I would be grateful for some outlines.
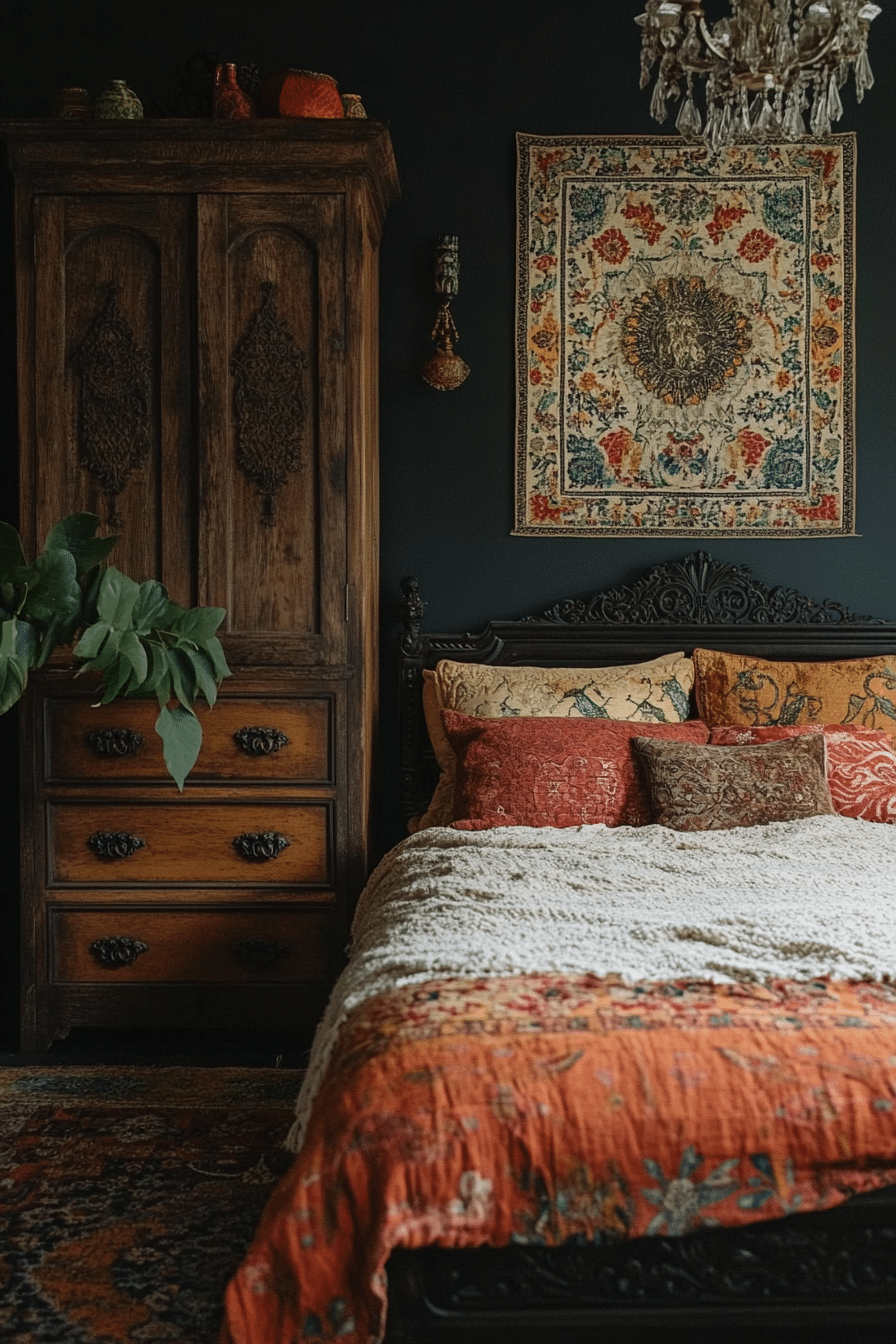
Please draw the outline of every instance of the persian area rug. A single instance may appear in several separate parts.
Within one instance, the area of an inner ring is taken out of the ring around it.
[[[302,1071],[258,1068],[13,1067],[0,1071],[0,1336],[6,1344],[212,1344],[218,1338],[225,1285],[243,1257],[272,1186],[293,1159],[280,1147],[290,1125]]]
[[[577,536],[824,537],[854,535],[854,393],[853,312],[855,139],[851,134],[781,145],[736,145],[713,155],[704,145],[666,136],[632,138],[518,135],[516,535]]]

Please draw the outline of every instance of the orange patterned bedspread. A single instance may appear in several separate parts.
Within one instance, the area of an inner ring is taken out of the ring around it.
[[[896,1182],[896,987],[881,983],[777,982],[770,987],[676,983],[634,986],[583,975],[531,974],[496,978],[435,980],[378,995],[353,1013],[318,1094],[302,1151],[272,1196],[251,1249],[228,1288],[223,1339],[228,1344],[293,1344],[320,1341],[360,1344],[380,1338],[385,1324],[386,1259],[394,1246],[558,1243],[576,1235],[593,1240],[686,1233],[703,1226],[732,1225],[834,1206],[853,1194]]]

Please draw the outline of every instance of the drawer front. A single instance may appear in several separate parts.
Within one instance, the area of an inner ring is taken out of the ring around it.
[[[47,805],[49,884],[113,885],[155,883],[216,883],[333,886],[331,803],[303,801],[226,804],[222,802],[169,804],[137,801],[124,804],[67,802]]]
[[[51,978],[57,983],[84,984],[251,982],[323,982],[331,974],[331,912],[324,910],[229,911],[136,909],[86,910],[50,909]]]
[[[316,784],[333,783],[333,702],[329,696],[221,698],[213,709],[196,707],[203,730],[203,745],[190,779],[284,780]],[[154,730],[158,709],[155,701],[122,701],[94,708],[88,701],[51,696],[45,701],[46,780],[60,782],[122,779],[171,781],[163,762],[161,742]]]

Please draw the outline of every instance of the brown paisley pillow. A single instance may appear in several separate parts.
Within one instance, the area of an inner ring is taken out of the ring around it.
[[[810,723],[852,725],[883,730],[896,740],[896,658],[889,656],[819,662],[778,662],[741,654],[698,648],[693,651],[696,699],[700,717],[712,728],[720,725],[767,726],[788,726]]]
[[[683,831],[697,831],[759,825],[817,815],[835,814],[825,771],[825,742],[823,734],[811,734],[758,745],[718,747],[636,737],[631,742],[643,768],[655,823]]]

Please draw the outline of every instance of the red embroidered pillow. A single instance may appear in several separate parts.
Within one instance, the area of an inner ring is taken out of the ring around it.
[[[763,743],[809,733],[824,733],[827,758],[827,777],[833,804],[837,812],[844,816],[878,822],[896,823],[896,759],[890,734],[880,730],[849,726],[812,724],[808,725],[755,727],[721,726],[711,729],[709,741],[714,745],[737,745]]]
[[[444,730],[457,759],[454,823],[459,830],[508,825],[567,827],[584,824],[641,825],[650,820],[650,807],[631,745],[635,736],[706,744],[709,730],[698,720],[674,724],[649,724],[617,720],[520,717],[501,719],[478,719],[450,710],[443,711]]]

